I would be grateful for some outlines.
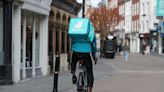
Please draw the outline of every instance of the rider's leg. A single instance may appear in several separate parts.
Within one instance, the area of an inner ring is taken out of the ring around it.
[[[87,75],[88,88],[88,92],[92,92],[93,83],[94,81],[93,72],[88,71],[87,73],[88,77]]]
[[[92,92],[92,87],[88,87],[88,92]]]
[[[78,60],[78,53],[74,52],[73,51],[72,57],[71,68],[71,72],[73,76],[72,78],[72,82],[75,84],[77,80],[76,73],[75,74],[76,69],[76,65]]]
[[[92,89],[94,81],[93,71],[92,62],[90,55],[91,54],[87,54],[86,56],[86,60],[84,60],[85,62],[84,63],[86,67],[87,71],[87,76],[88,88],[88,92],[92,92]]]

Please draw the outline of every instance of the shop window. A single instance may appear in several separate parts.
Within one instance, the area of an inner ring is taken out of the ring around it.
[[[4,3],[0,2],[0,65],[4,64],[4,59],[3,61],[4,56],[3,47],[3,30],[4,32],[3,27],[3,4]]]
[[[32,26],[30,25],[27,26],[26,35],[26,67],[32,67],[32,43],[33,45],[32,40]]]

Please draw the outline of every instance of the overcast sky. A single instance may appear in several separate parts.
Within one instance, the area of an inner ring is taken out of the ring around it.
[[[102,0],[91,0],[92,6],[94,7],[98,6],[96,5]]]
[[[99,2],[102,0],[91,0],[92,6],[93,7],[97,7]],[[82,17],[82,10],[81,10],[78,15],[78,17]],[[80,3],[82,3],[82,0],[76,0]]]
[[[97,7],[97,4],[102,0],[91,0],[92,5],[93,7]],[[82,3],[83,0],[76,0],[80,3]]]

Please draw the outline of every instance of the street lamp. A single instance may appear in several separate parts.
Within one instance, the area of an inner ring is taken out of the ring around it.
[[[83,0],[83,9],[82,14],[82,18],[85,18],[85,0]]]

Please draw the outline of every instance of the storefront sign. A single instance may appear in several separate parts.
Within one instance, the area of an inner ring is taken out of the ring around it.
[[[164,33],[161,33],[161,37],[164,38]]]
[[[163,21],[162,26],[163,26],[162,33],[164,33],[164,23]]]
[[[140,38],[143,38],[144,36],[145,35],[140,35]]]
[[[142,38],[150,38],[150,34],[148,33],[142,33],[142,35],[141,33],[139,37]]]
[[[125,38],[128,39],[130,38],[129,34],[125,34]]]
[[[157,8],[156,13],[157,11],[156,15],[159,16],[164,16],[164,0],[157,0]]]
[[[156,36],[158,34],[154,32],[153,35],[154,36]]]

